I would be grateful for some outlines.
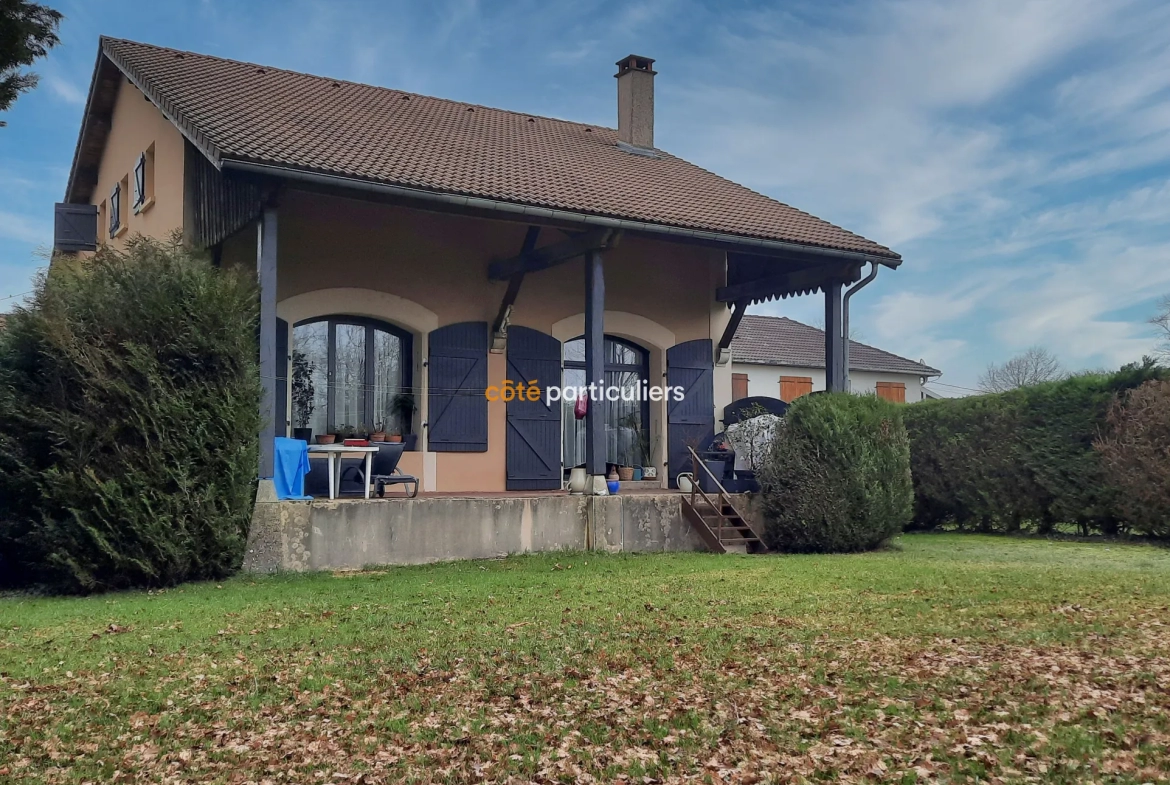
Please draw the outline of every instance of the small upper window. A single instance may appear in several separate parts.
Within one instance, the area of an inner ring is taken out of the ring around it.
[[[112,238],[117,235],[121,227],[121,208],[122,186],[120,181],[114,187],[110,197],[109,222],[109,236]]]
[[[135,166],[133,176],[133,211],[137,214],[147,209],[153,204],[154,190],[154,147],[152,144],[147,150],[140,154]]]
[[[136,212],[140,209],[146,199],[145,186],[146,162],[146,156],[143,152],[139,157],[134,170],[134,199],[133,206]]]

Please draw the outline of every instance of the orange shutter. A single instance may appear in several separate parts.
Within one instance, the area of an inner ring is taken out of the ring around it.
[[[801,396],[812,392],[812,377],[781,376],[779,381],[780,385],[780,399],[786,402],[790,402]]]
[[[732,400],[735,401],[748,397],[749,378],[748,374],[742,373],[732,373]]]
[[[886,382],[876,382],[876,392],[879,397],[897,403],[905,403],[906,399],[906,389],[904,383]]]

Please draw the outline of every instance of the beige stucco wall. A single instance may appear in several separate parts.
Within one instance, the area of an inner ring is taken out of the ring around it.
[[[732,361],[731,368],[734,373],[743,373],[748,375],[748,393],[752,396],[779,397],[779,380],[781,376],[811,377],[813,391],[824,390],[826,383],[824,368],[815,368],[739,363]],[[855,370],[850,373],[852,391],[859,394],[875,394],[877,381],[881,381],[906,384],[906,403],[916,402],[922,399],[921,377],[909,374],[885,373]]]
[[[396,324],[414,334],[414,384],[419,389],[416,427],[426,420],[426,333],[440,326],[465,321],[493,321],[507,284],[487,281],[489,261],[516,255],[523,242],[526,224],[449,215],[289,190],[280,197],[278,249],[278,314],[291,324],[312,316],[342,313],[374,317]],[[628,237],[605,254],[607,331],[633,340],[650,350],[650,382],[662,384],[666,348],[689,339],[719,338],[730,312],[712,298],[725,273],[725,254],[711,249]],[[427,491],[493,491],[505,489],[506,403],[489,402],[489,448],[484,453],[416,453],[405,456],[402,469],[420,476]],[[585,295],[583,262],[578,260],[526,276],[512,315],[512,324],[535,328],[564,340],[581,334]],[[249,227],[224,246],[225,264],[254,265],[255,230]],[[715,370],[717,415],[730,399],[730,367]],[[651,405],[651,437],[661,434],[659,453],[665,452],[664,407]],[[491,353],[488,365],[489,385],[505,379],[506,356]],[[566,234],[546,227],[537,245],[559,242]]]
[[[100,165],[97,186],[92,196],[92,204],[99,205],[108,201],[115,185],[125,177],[128,186],[123,199],[121,223],[127,228],[112,241],[119,247],[132,235],[139,234],[164,239],[183,226],[184,141],[181,134],[139,90],[123,78],[114,107],[110,131]],[[154,144],[154,203],[138,214],[133,211],[133,171],[140,154],[145,151]],[[108,241],[108,212],[99,216],[98,242]]]

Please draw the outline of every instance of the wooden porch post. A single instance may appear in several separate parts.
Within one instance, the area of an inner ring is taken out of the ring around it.
[[[604,403],[600,398],[601,388],[604,384],[604,318],[605,298],[602,254],[600,250],[592,250],[586,254],[585,263],[586,304],[585,309],[585,342],[586,386],[595,385],[598,397],[590,400],[586,420],[586,472],[591,478],[587,493],[593,493],[597,487],[605,488],[606,451],[605,424],[603,415]],[[597,477],[602,478],[600,482],[595,481]]]
[[[257,258],[257,270],[260,296],[259,363],[262,386],[259,473],[259,479],[272,479],[274,475],[274,438],[283,423],[275,423],[276,396],[285,394],[284,390],[276,390],[277,363],[276,348],[277,315],[276,309],[277,259],[277,211],[274,206],[264,207],[259,223]]]
[[[824,286],[825,302],[825,348],[826,390],[832,392],[842,392],[847,390],[847,371],[845,367],[842,311],[842,283],[838,280]]]

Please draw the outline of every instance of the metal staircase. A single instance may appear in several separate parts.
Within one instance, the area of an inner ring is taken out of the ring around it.
[[[717,553],[762,553],[768,551],[758,534],[735,508],[723,486],[697,454],[692,447],[688,447],[694,469],[691,493],[683,495],[682,502],[683,513],[711,550]],[[718,491],[710,495],[699,487],[699,471],[703,471]]]

